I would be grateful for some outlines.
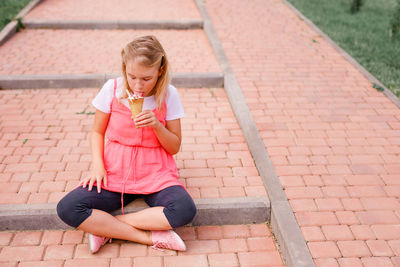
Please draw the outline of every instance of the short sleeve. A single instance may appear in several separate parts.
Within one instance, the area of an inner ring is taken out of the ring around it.
[[[177,89],[173,86],[169,84],[168,92],[166,100],[167,109],[166,116],[166,120],[172,120],[179,119],[184,117],[184,112],[183,107],[180,100]]]
[[[111,104],[113,97],[113,87],[114,89],[113,79],[110,79],[105,83],[100,91],[92,101],[92,105],[97,109],[105,113],[110,113],[111,111]]]

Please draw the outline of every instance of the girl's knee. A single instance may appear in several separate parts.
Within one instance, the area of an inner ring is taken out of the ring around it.
[[[181,213],[185,215],[184,217],[186,220],[184,224],[183,225],[190,223],[194,218],[197,212],[197,209],[192,199],[189,199],[192,201],[189,201],[185,202],[182,208],[182,209]]]
[[[193,201],[193,199],[188,205],[187,209],[188,217],[190,218],[190,222],[192,221],[197,213],[197,209]]]
[[[68,224],[67,219],[68,221],[68,212],[72,212],[70,211],[72,210],[65,206],[64,199],[61,199],[58,203],[56,208],[58,216],[61,220]]]
[[[197,212],[197,209],[192,199],[184,201],[179,201],[172,203],[165,208],[164,211],[165,215],[166,215],[169,222],[172,227],[175,228],[183,226],[191,222],[194,218]]]
[[[66,196],[58,202],[57,207],[57,213],[59,217],[62,221],[68,225],[73,227],[76,228],[86,219],[90,216],[91,210],[85,205],[83,205]]]

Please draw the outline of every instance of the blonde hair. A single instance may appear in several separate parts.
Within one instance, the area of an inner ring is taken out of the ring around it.
[[[122,69],[124,81],[124,87],[127,89],[133,94],[133,90],[129,86],[126,71],[126,66],[130,60],[132,60],[139,57],[142,64],[147,67],[159,66],[160,74],[154,87],[148,95],[154,95],[156,103],[158,108],[162,107],[162,104],[166,96],[170,79],[169,66],[166,54],[162,46],[155,36],[143,36],[135,39],[124,47],[121,52],[122,60]],[[129,97],[124,89],[121,99]]]

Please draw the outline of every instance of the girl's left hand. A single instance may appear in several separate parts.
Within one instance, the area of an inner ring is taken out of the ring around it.
[[[147,127],[149,126],[153,128],[157,128],[160,127],[161,123],[160,122],[156,117],[154,113],[150,110],[145,110],[138,114],[134,119],[135,124],[137,128]]]

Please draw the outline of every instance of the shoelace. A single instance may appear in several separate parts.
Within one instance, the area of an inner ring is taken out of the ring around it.
[[[105,245],[107,242],[111,243],[112,242],[112,238],[103,237],[105,238],[103,240],[101,246]]]
[[[161,241],[157,241],[152,247],[153,249],[158,250],[163,252],[165,251],[161,248],[165,248],[169,249],[168,243]]]
[[[93,246],[94,251],[92,251],[92,243],[88,244],[90,245],[90,250],[93,252],[91,253],[95,253],[103,246],[108,242],[110,243],[112,242],[112,238],[96,236],[93,236],[93,242],[94,242]],[[99,246],[97,245],[100,244]]]

